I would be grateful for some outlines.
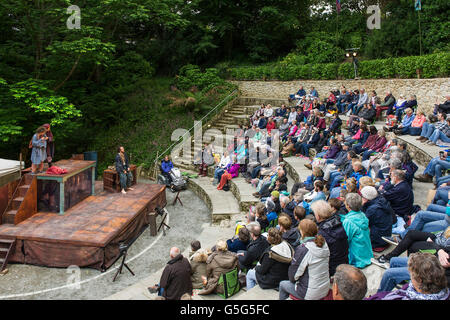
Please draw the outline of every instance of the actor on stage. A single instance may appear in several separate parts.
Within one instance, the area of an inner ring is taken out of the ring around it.
[[[31,158],[32,164],[32,170],[31,174],[34,175],[38,173],[43,173],[44,160],[46,159],[46,150],[48,137],[45,134],[47,130],[43,127],[39,127],[34,135],[30,144],[32,148]],[[39,165],[39,170],[38,168]]]
[[[48,137],[46,151],[47,158],[46,159],[48,163],[48,168],[52,167],[52,164],[54,156],[54,142],[53,135],[51,129],[50,124],[46,123],[48,124],[44,124],[43,127],[46,128],[46,136]]]
[[[120,146],[118,150],[118,154],[116,155],[115,162],[116,170],[119,175],[120,179],[121,191],[123,194],[127,194],[126,193],[125,189],[130,190],[134,190],[130,187],[133,180],[133,176],[130,170],[128,157],[125,152],[123,146]]]

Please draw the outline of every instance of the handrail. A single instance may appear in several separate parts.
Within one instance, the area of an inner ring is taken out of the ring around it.
[[[184,134],[180,137],[172,144],[152,162],[156,164],[160,158],[164,155],[180,141],[180,139],[184,138],[185,135],[189,133],[194,129],[196,125],[194,125]],[[216,111],[219,106],[231,96],[237,93],[239,89],[235,89],[220,102],[211,110],[204,116],[200,120],[199,122],[201,122],[213,112]]]

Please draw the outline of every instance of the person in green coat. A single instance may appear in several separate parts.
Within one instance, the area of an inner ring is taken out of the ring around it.
[[[349,245],[349,254],[348,256],[350,264],[358,268],[363,268],[371,264],[371,259],[373,256],[372,248],[370,238],[369,221],[364,213],[360,211],[362,207],[362,200],[360,195],[356,193],[348,193],[345,199],[345,205],[349,212],[346,214],[340,214],[341,221],[347,234]]]

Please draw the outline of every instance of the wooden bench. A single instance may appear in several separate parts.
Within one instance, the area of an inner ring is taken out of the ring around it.
[[[103,184],[104,190],[111,192],[119,192],[121,191],[120,180],[119,176],[116,171],[115,169],[106,169],[103,173]],[[132,172],[133,176],[133,180],[131,184],[132,186],[136,184],[137,182],[137,166],[132,164],[130,166],[130,171]]]

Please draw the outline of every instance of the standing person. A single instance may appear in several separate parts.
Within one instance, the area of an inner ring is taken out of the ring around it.
[[[46,136],[48,137],[46,150],[47,158],[46,158],[49,168],[53,165],[52,164],[54,156],[54,142],[53,135],[52,133],[50,124],[47,123],[42,126],[47,129]]]
[[[31,156],[32,166],[32,170],[31,174],[34,175],[38,173],[43,173],[44,160],[46,159],[46,150],[48,137],[45,134],[47,130],[45,127],[39,127],[36,131],[32,138],[31,143],[32,151]]]
[[[130,188],[131,184],[133,180],[133,176],[130,169],[128,157],[124,150],[124,146],[120,146],[118,149],[118,154],[116,155],[115,162],[116,171],[119,175],[121,188],[121,192],[126,195],[126,189],[129,190],[133,190],[133,188]]]

